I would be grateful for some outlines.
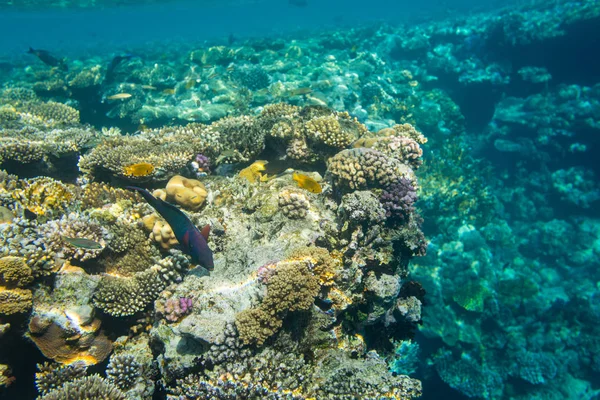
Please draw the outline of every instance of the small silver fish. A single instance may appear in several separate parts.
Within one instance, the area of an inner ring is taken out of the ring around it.
[[[91,250],[100,250],[104,248],[101,244],[93,240],[84,238],[73,238],[65,236],[62,236],[63,240],[69,244],[75,247],[80,248]]]

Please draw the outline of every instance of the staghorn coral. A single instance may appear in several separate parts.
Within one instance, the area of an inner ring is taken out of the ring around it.
[[[69,365],[65,365],[61,364],[44,362],[43,364],[37,364],[39,372],[36,372],[35,377],[35,381],[36,387],[40,395],[44,395],[53,390],[60,388],[66,383],[70,381],[84,377],[86,374],[86,366],[82,363],[77,363]]]
[[[398,161],[376,150],[364,148],[342,150],[328,161],[328,173],[331,177],[336,188],[343,191],[382,187],[385,188],[398,181],[402,176],[414,181],[414,175],[411,169]]]
[[[38,398],[38,400],[64,400],[62,399],[79,400],[99,399],[108,400],[126,400],[125,394],[119,390],[119,388],[108,381],[102,378],[98,375],[91,375],[91,376],[79,378],[66,383],[59,388],[53,390]]]
[[[107,379],[112,382],[121,389],[127,389],[134,385],[136,380],[139,378],[141,371],[141,365],[136,360],[134,356],[129,354],[119,354],[111,357],[106,370]]]
[[[279,193],[278,198],[278,204],[283,214],[290,219],[301,219],[305,218],[310,207],[310,204],[306,195],[296,190],[291,190],[287,189]]]

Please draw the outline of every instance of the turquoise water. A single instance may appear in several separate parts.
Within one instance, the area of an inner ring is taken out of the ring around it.
[[[598,161],[600,120],[600,4],[595,1],[372,1],[153,1],[97,2],[0,2],[0,399],[467,399],[599,399],[600,390],[600,193]]]

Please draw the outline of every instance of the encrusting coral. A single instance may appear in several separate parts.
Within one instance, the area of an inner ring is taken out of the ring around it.
[[[200,181],[193,179],[189,179],[179,175],[175,175],[168,182],[165,189],[159,189],[154,191],[153,194],[157,198],[178,204],[186,209],[194,211],[200,208],[204,203],[208,194],[204,185]]]

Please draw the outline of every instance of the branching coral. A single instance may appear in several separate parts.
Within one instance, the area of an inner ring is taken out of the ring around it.
[[[65,365],[61,364],[44,362],[43,364],[38,364],[37,366],[39,371],[35,375],[36,388],[41,395],[44,395],[53,390],[60,388],[66,383],[73,380],[84,377],[86,374],[86,366],[82,363],[77,363],[70,365]]]
[[[106,370],[107,378],[117,386],[122,389],[126,389],[134,385],[135,382],[141,374],[141,365],[136,360],[134,356],[129,354],[121,354],[112,356]]]
[[[144,271],[136,273],[130,277],[123,277],[108,275],[103,276],[96,289],[93,300],[96,307],[101,309],[108,314],[119,317],[132,315],[143,310],[156,299],[162,290],[170,283],[180,278],[180,272],[188,266],[187,258],[179,253],[175,253],[161,260],[150,268]]]
[[[305,218],[309,209],[310,204],[306,195],[298,191],[292,190],[285,190],[280,192],[278,198],[278,204],[281,209],[283,214],[287,217],[291,219],[300,219]]]
[[[402,177],[381,192],[380,201],[385,209],[388,220],[395,220],[401,222],[406,221],[408,218],[414,211],[413,205],[417,198],[416,190],[412,182],[408,179]]]
[[[65,260],[74,260],[85,261],[96,257],[103,251],[107,244],[112,238],[110,232],[95,220],[85,215],[77,213],[70,213],[57,220],[49,221],[39,227],[37,231],[47,249],[49,249],[59,258]],[[65,238],[84,238],[97,243],[102,247],[100,249],[78,246],[74,246],[64,239]]]
[[[63,399],[78,400],[100,399],[109,400],[126,400],[125,394],[120,391],[118,387],[97,375],[90,376],[76,379],[66,383],[59,388],[52,390],[43,396],[39,397],[38,400],[65,400]]]
[[[218,138],[218,133],[207,130],[205,126],[198,124],[190,124],[190,126],[167,128],[157,131],[150,131],[136,136],[108,138],[96,147],[89,153],[80,158],[79,167],[82,172],[91,176],[102,175],[102,171],[125,179],[149,179],[162,180],[185,170],[189,162],[193,160],[196,154],[201,153],[212,155],[219,144],[213,145]],[[153,173],[147,176],[137,177],[128,174],[127,166],[144,162],[153,166]]]
[[[227,117],[213,123],[209,127],[210,132],[219,136],[224,150],[219,156],[216,161],[218,163],[246,162],[256,157],[264,148],[265,133],[256,122],[253,118],[245,116],[240,117]]]
[[[414,181],[414,174],[410,168],[396,160],[376,150],[364,148],[342,150],[328,161],[328,172],[337,188],[342,191],[367,189],[368,188],[385,188],[398,181],[402,176]]]

